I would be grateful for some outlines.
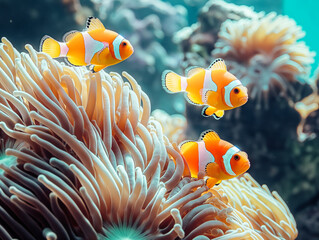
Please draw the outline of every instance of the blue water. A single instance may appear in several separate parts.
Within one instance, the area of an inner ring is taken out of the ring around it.
[[[318,30],[319,22],[319,16],[318,12],[319,6],[319,1],[315,0],[305,0],[301,1],[295,0],[284,0],[283,3],[283,14],[288,16],[292,18],[296,21],[297,25],[301,26],[306,33],[305,37],[302,40],[309,46],[311,51],[315,51],[317,53],[315,57],[315,61],[312,66],[312,73],[316,69],[319,63],[319,53],[318,55],[319,49],[318,38],[319,34]]]

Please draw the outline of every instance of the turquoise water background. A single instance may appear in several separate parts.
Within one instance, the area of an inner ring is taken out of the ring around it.
[[[284,0],[283,3],[283,10],[282,14],[287,15],[295,20],[297,24],[301,26],[303,30],[306,34],[302,40],[309,46],[311,51],[316,51],[315,61],[312,65],[312,72],[318,67],[319,61],[319,45],[318,43],[319,33],[318,29],[319,25],[319,1],[315,0],[301,0],[303,1],[295,0]]]

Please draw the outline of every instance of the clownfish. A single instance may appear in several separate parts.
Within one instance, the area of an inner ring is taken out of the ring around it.
[[[224,114],[224,110],[229,110],[244,105],[248,100],[247,88],[242,85],[241,81],[237,79],[234,75],[227,71],[225,63],[222,59],[216,59],[207,69],[196,67],[191,67],[186,70],[187,74],[187,77],[181,76],[169,70],[165,70],[162,75],[162,84],[165,90],[170,93],[185,92],[186,99],[192,104],[199,105],[206,105],[202,111],[202,115],[206,117],[214,115],[215,119],[220,119]]]
[[[180,152],[189,167],[192,177],[197,177],[199,172],[204,172],[208,178],[206,182],[207,186],[211,188],[216,184],[218,184],[223,180],[230,179],[246,172],[250,167],[250,163],[247,154],[228,142],[220,139],[217,133],[212,130],[207,130],[202,133],[198,141],[185,141],[180,144]]]
[[[47,53],[53,58],[61,57],[65,57],[66,62],[70,65],[77,66],[86,66],[90,65],[90,70],[93,72],[97,72],[108,66],[116,64],[126,59],[132,55],[134,50],[130,42],[116,32],[106,29],[99,19],[93,17],[89,17],[86,24],[86,30],[82,32],[76,31],[71,31],[65,34],[63,38],[63,42],[59,42],[48,36],[43,37],[40,44],[40,51]]]

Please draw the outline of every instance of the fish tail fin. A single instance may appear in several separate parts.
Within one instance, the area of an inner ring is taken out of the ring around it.
[[[53,58],[62,57],[61,50],[61,45],[65,43],[60,43],[49,36],[48,37],[47,35],[43,37],[40,44],[40,51],[43,52],[47,53],[49,55]]]
[[[174,93],[186,90],[184,89],[182,89],[182,79],[183,77],[169,70],[165,70],[162,75],[162,84],[164,89],[169,93]]]

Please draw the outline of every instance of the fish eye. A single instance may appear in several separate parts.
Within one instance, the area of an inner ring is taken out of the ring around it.
[[[234,154],[234,160],[238,161],[239,159],[240,161],[240,156],[236,154],[235,156]]]
[[[123,41],[122,46],[126,46],[127,44],[128,43],[124,42]]]
[[[234,91],[235,94],[237,94],[241,91],[237,88],[235,88]]]

